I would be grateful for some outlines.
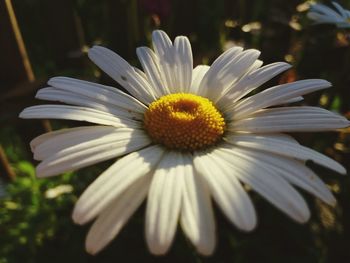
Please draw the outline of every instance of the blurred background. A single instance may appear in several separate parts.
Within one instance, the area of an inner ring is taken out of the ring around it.
[[[286,61],[294,65],[292,69],[268,82],[262,89],[277,84],[308,78],[323,78],[334,83],[332,88],[306,96],[302,104],[317,105],[350,117],[350,31],[338,29],[333,25],[313,25],[306,17],[308,2],[294,0],[111,0],[0,0],[0,223],[0,263],[83,262],[298,262],[350,262],[350,176],[341,176],[311,163],[307,164],[314,169],[332,190],[338,201],[337,206],[333,208],[302,192],[312,211],[311,221],[304,225],[296,224],[253,192],[249,193],[258,212],[259,224],[255,231],[249,234],[237,231],[216,208],[218,243],[215,254],[211,257],[200,257],[178,228],[175,243],[165,257],[153,257],[147,250],[144,238],[144,205],[139,209],[119,235],[106,249],[96,256],[89,256],[84,249],[84,241],[89,225],[83,227],[74,225],[71,219],[71,211],[79,195],[112,161],[49,179],[35,179],[35,164],[29,148],[30,140],[45,132],[65,127],[78,126],[76,122],[27,120],[18,119],[19,112],[25,107],[42,103],[34,99],[37,90],[45,86],[50,77],[61,75],[93,81],[118,87],[111,79],[98,70],[86,56],[88,48],[96,44],[105,46],[115,51],[135,66],[140,66],[136,58],[135,48],[142,45],[149,45],[152,30],[159,28],[164,30],[173,38],[177,35],[187,35],[193,44],[194,64],[210,64],[224,50],[234,45],[262,50],[261,58],[265,64],[278,61]],[[294,134],[298,141],[337,160],[350,170],[350,128],[338,132]],[[339,1],[343,7],[350,8],[350,1]]]

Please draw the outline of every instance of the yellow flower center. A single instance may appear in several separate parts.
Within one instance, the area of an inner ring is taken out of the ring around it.
[[[154,142],[162,144],[168,148],[173,149],[194,151],[212,145],[222,138],[225,128],[225,122],[222,114],[218,111],[210,100],[196,95],[184,93],[177,93],[164,96],[153,102],[149,105],[149,109],[145,112],[144,119],[145,128]]]

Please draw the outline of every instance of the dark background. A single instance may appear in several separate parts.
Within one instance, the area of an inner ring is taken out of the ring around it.
[[[106,46],[118,53],[135,66],[139,66],[135,52],[136,47],[150,44],[151,31],[160,27],[172,37],[183,34],[189,37],[192,44],[195,64],[209,64],[225,49],[233,45],[240,45],[246,48],[256,48],[262,51],[261,58],[265,64],[278,61],[287,61],[294,65],[293,69],[275,78],[261,88],[307,78],[324,78],[333,83],[333,88],[306,96],[304,104],[320,106],[350,117],[349,91],[350,87],[350,31],[338,29],[333,25],[313,25],[306,17],[306,9],[303,1],[263,0],[212,1],[208,0],[94,0],[12,0],[12,6],[17,19],[16,25],[9,0],[0,0],[0,160],[0,263],[83,262],[289,262],[350,262],[350,180],[348,176],[341,176],[313,164],[309,164],[330,187],[337,198],[338,204],[333,208],[304,193],[312,212],[311,220],[306,225],[298,225],[253,192],[250,193],[258,213],[259,220],[258,227],[251,233],[243,233],[230,224],[217,208],[218,241],[217,248],[212,257],[200,257],[179,229],[170,253],[163,257],[152,256],[147,250],[144,238],[144,207],[138,210],[116,239],[97,256],[89,256],[84,249],[84,240],[89,226],[75,226],[71,219],[72,207],[80,194],[112,161],[49,179],[35,179],[35,163],[29,149],[29,141],[41,133],[55,129],[77,125],[73,122],[18,120],[18,114],[24,107],[41,103],[34,99],[35,91],[44,86],[48,78],[61,75],[84,79],[117,86],[111,79],[98,70],[86,56],[87,49],[94,44]],[[345,129],[339,132],[292,134],[303,144],[324,153],[340,162],[349,170],[350,129]],[[338,1],[346,8],[350,8],[350,1]]]

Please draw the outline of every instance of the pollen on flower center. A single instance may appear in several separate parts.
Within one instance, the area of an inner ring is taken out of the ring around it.
[[[215,107],[211,101],[205,98],[196,95],[184,93],[177,93],[164,96],[150,104],[148,109],[145,114],[144,121],[145,128],[152,139],[157,143],[162,144],[170,149],[187,150],[191,151],[207,147],[217,142],[223,135],[225,128],[225,121],[221,113]]]

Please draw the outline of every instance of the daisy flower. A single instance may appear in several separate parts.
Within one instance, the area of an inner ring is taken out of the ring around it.
[[[246,96],[264,83],[291,66],[286,63],[280,62],[262,66],[258,50],[233,47],[217,58],[211,66],[201,65],[194,68],[191,47],[188,39],[183,36],[176,37],[173,44],[164,31],[153,31],[153,50],[142,46],[136,52],[144,71],[132,66],[112,51],[98,45],[90,49],[88,55],[93,62],[128,91],[130,95],[112,87],[65,77],[56,77],[49,80],[48,87],[39,90],[36,97],[40,99],[63,102],[68,105],[40,105],[27,108],[19,115],[23,118],[47,118],[86,121],[93,125],[49,132],[34,139],[31,144],[35,159],[41,161],[36,170],[38,177],[47,177],[88,166],[112,158],[119,158],[89,186],[76,203],[72,217],[77,224],[84,224],[95,219],[86,239],[86,248],[89,253],[95,254],[105,247],[118,233],[142,202],[147,199],[145,222],[145,237],[150,251],[154,254],[164,254],[169,250],[179,222],[183,231],[199,252],[204,255],[212,254],[216,244],[216,227],[213,213],[212,200],[216,202],[224,214],[239,229],[250,232],[257,224],[256,210],[243,186],[248,185],[268,201],[297,222],[304,223],[309,219],[310,213],[306,202],[294,187],[302,188],[328,204],[335,205],[335,199],[324,183],[304,164],[307,159],[343,174],[345,170],[339,163],[313,150],[302,146],[285,132],[327,131],[349,126],[349,121],[341,116],[320,108],[303,106],[280,106],[302,100],[302,95],[332,86],[328,81],[317,79],[303,80],[271,87],[252,96]]]
[[[307,15],[309,18],[315,21],[315,23],[320,24],[324,23],[329,24],[334,24],[339,28],[350,28],[350,11],[345,9],[337,3],[336,2],[332,2],[332,3],[335,8],[335,10],[325,5],[317,3],[315,4],[311,4],[310,9]]]

